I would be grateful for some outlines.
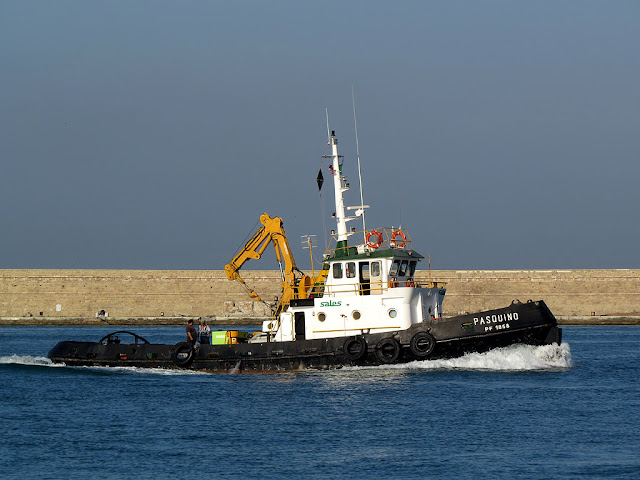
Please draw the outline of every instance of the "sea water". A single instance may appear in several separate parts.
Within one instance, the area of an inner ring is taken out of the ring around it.
[[[59,339],[96,340],[115,328],[111,327],[0,327],[0,479],[45,478],[202,478],[429,479],[563,479],[640,478],[640,327],[565,327],[561,346],[515,346],[451,360],[421,361],[403,365],[318,372],[226,375],[159,369],[54,366],[45,355]],[[134,330],[152,342],[175,343],[184,339],[184,327],[138,327]]]

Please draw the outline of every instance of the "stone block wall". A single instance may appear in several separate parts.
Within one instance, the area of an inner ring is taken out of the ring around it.
[[[537,300],[544,300],[556,316],[564,317],[587,316],[640,316],[640,269],[596,269],[592,270],[486,270],[434,271],[431,276],[435,280],[447,282],[447,291],[444,307],[446,314],[466,313],[505,306],[516,298],[523,302],[530,299]],[[417,277],[424,279],[425,272],[419,272]]]
[[[196,316],[261,317],[269,314],[269,309],[261,303],[250,301],[239,284],[227,280],[223,271],[109,270],[44,270],[0,270],[0,317],[42,316],[47,317],[94,317],[100,310],[105,310],[110,317],[159,317]],[[274,276],[273,272],[246,272],[245,276],[250,284],[259,289],[274,289],[269,284]],[[264,298],[273,299],[271,295]]]
[[[0,317],[79,317],[92,318],[102,309],[115,318],[198,316],[225,318],[263,318],[269,316],[269,309],[261,303],[250,300],[245,290],[236,282],[229,282],[222,270],[68,270],[30,269],[26,270],[0,270]],[[444,306],[446,314],[450,315],[506,306],[513,300],[543,299],[558,317],[601,315],[620,316],[640,316],[640,270],[440,270],[431,272],[431,279],[448,283]],[[243,270],[243,275],[248,285],[271,303],[280,292],[279,272]],[[417,281],[427,281],[429,274],[425,270],[416,273]]]

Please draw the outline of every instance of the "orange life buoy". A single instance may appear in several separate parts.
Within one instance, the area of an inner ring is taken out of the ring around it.
[[[406,244],[406,237],[404,233],[402,231],[398,230],[399,231],[395,231],[392,235],[392,245],[393,245],[399,248],[403,248]],[[397,240],[395,239],[399,236],[402,240],[399,244]]]
[[[381,245],[383,241],[383,237],[381,233],[379,231],[373,230],[367,234],[366,241],[367,246],[371,248],[376,249]],[[375,235],[376,239],[372,242],[371,240]]]

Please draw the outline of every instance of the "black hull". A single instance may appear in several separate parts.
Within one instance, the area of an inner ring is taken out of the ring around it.
[[[177,368],[218,372],[245,372],[290,371],[309,369],[333,369],[349,365],[369,366],[404,363],[416,360],[457,357],[470,352],[481,352],[514,344],[542,345],[561,342],[561,332],[553,315],[543,301],[523,303],[515,303],[506,308],[428,321],[413,326],[407,330],[374,334],[364,333],[355,337],[312,340],[298,340],[291,342],[244,343],[225,345],[200,345],[190,347],[183,343],[172,345],[144,343],[131,344],[63,341],[55,345],[47,355],[52,361],[72,366],[127,366],[153,368]]]

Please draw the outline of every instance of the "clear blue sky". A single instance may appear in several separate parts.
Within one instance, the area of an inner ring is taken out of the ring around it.
[[[640,1],[423,1],[419,2],[139,1],[0,1],[0,268],[123,268],[222,269],[264,211],[282,217],[300,267],[309,268],[308,252],[299,249],[300,235],[317,234],[324,247],[320,200],[315,183],[321,155],[330,153],[326,143],[325,107],[336,131],[352,188],[357,182],[351,90],[355,86],[365,202],[371,205],[367,226],[404,226],[410,231],[417,251],[431,254],[433,269],[555,268],[640,268],[640,27]],[[272,254],[247,268],[275,268]],[[347,196],[347,205],[359,203],[355,187]],[[324,201],[332,199],[325,183]]]

